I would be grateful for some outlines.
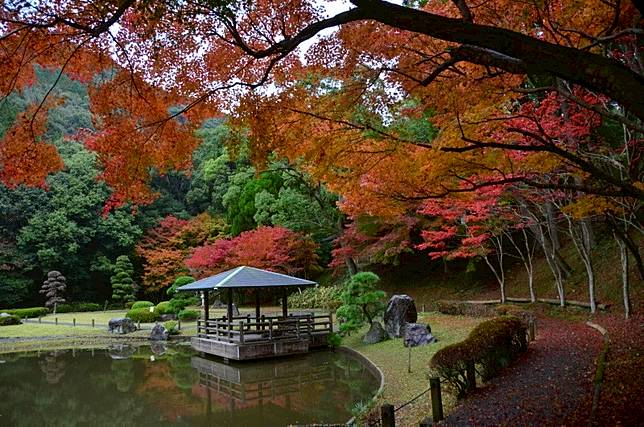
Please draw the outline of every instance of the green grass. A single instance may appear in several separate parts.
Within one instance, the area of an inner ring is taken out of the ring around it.
[[[429,387],[429,370],[428,365],[431,358],[438,350],[450,344],[464,340],[472,329],[484,319],[473,318],[460,316],[450,316],[434,313],[420,313],[419,322],[430,324],[434,336],[438,339],[438,343],[412,348],[411,373],[408,372],[408,349],[404,347],[402,338],[394,339],[371,345],[362,344],[362,337],[367,332],[366,328],[344,339],[342,344],[358,351],[367,357],[381,369],[385,377],[385,387],[383,393],[376,404],[389,403],[397,407],[411,399]],[[428,393],[395,414],[398,426],[417,426],[419,421],[423,418],[431,415],[431,402]],[[445,412],[454,406],[456,399],[443,390],[443,401]]]

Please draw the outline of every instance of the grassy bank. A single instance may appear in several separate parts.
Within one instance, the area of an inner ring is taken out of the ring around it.
[[[435,343],[412,349],[411,368],[411,373],[408,372],[408,349],[404,347],[402,339],[394,339],[371,345],[362,344],[362,337],[366,332],[366,328],[358,333],[353,334],[343,340],[343,345],[355,349],[367,357],[381,369],[385,377],[385,389],[376,404],[389,403],[397,407],[413,398],[428,387],[428,364],[432,356],[440,349],[450,344],[463,340],[476,325],[480,323],[483,319],[460,316],[450,316],[433,313],[420,313],[418,322],[430,324],[434,336],[439,340]],[[396,413],[397,426],[417,426],[419,420],[431,414],[431,403],[428,393],[413,403],[407,406]],[[455,398],[443,391],[443,402],[446,413],[456,402]]]

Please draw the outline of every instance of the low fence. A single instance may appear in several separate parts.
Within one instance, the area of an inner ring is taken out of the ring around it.
[[[97,323],[95,319],[91,319],[91,323],[85,323],[77,322],[75,318],[72,318],[72,321],[59,321],[59,317],[54,317],[54,320],[45,320],[41,317],[37,318],[27,318],[21,319],[22,323],[42,324],[59,326],[86,327],[93,327],[108,328],[109,325],[104,323]],[[145,324],[141,324],[141,322],[137,322],[137,330],[150,330],[154,327],[154,323]],[[196,325],[186,326],[182,324],[181,320],[177,320],[177,330],[185,329],[184,330],[196,328]]]
[[[420,427],[428,427],[444,419],[441,386],[441,380],[437,377],[433,377],[429,379],[429,387],[411,399],[397,407],[387,403],[380,406],[380,417],[378,425],[382,427],[396,427],[395,413],[411,404],[430,391],[432,407],[432,417],[425,418],[419,422]],[[476,388],[476,371],[474,363],[467,364],[465,374],[471,391]],[[534,341],[537,336],[537,326],[535,318],[532,318],[527,321],[526,333],[528,342]]]

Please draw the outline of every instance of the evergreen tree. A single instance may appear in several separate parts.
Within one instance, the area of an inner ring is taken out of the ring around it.
[[[47,279],[44,283],[40,291],[42,293],[48,298],[44,305],[48,308],[53,309],[53,313],[56,314],[57,305],[66,301],[62,296],[63,293],[66,289],[66,279],[59,271],[50,271],[47,276]]]
[[[112,292],[113,290],[112,299],[116,302],[120,302],[124,304],[135,300],[134,291],[134,283],[132,277],[134,270],[132,264],[127,255],[122,255],[117,258],[112,277],[111,275]]]

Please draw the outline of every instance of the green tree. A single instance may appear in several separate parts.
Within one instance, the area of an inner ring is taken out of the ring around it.
[[[177,288],[193,282],[196,280],[190,276],[178,276],[175,280],[170,288],[168,288],[167,293],[171,298],[170,302],[173,312],[178,312],[182,310],[189,305],[193,305],[198,303],[198,299],[192,294],[188,292],[177,292]]]
[[[135,300],[134,291],[135,286],[132,277],[134,270],[132,263],[127,255],[122,255],[117,258],[113,274],[110,280],[112,285],[112,299],[116,302],[123,303],[130,302]]]
[[[380,279],[375,273],[369,272],[360,272],[351,277],[344,285],[344,289],[340,296],[342,304],[337,311],[337,316],[343,320],[340,327],[341,332],[345,333],[349,333],[358,329],[365,324],[371,325],[375,317],[382,313],[385,308],[385,304],[383,300],[386,294],[382,291],[377,289],[376,286]]]

